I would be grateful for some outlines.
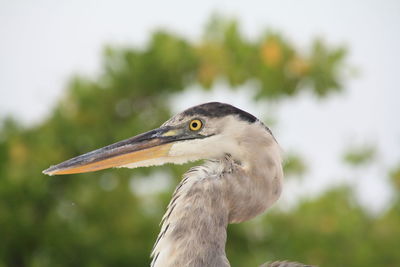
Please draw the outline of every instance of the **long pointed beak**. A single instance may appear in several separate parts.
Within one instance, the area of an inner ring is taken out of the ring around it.
[[[116,143],[76,157],[44,170],[43,173],[49,175],[54,175],[80,173],[89,172],[100,170],[113,167],[120,167],[129,164],[158,158],[167,157],[169,150],[174,143],[172,142],[191,138],[184,138],[178,129],[172,129],[171,127],[165,126]]]

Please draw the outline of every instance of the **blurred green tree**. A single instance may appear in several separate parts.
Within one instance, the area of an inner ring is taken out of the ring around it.
[[[341,47],[330,47],[320,40],[314,41],[309,51],[299,52],[294,45],[279,34],[267,32],[257,40],[250,41],[241,35],[237,22],[224,20],[214,17],[207,26],[203,41],[192,43],[169,32],[155,32],[145,49],[107,47],[104,52],[102,74],[94,80],[83,77],[75,77],[70,81],[65,95],[49,117],[39,125],[27,128],[9,118],[2,122],[0,132],[0,266],[149,266],[149,254],[158,232],[158,223],[175,185],[188,166],[162,166],[156,174],[152,168],[132,170],[116,169],[74,176],[48,177],[40,173],[50,165],[158,126],[170,116],[169,96],[197,83],[209,89],[219,77],[225,77],[233,89],[250,80],[256,80],[261,85],[255,100],[293,97],[301,91],[310,90],[316,95],[323,97],[342,89],[343,68],[346,51]],[[394,266],[400,262],[398,252],[400,235],[399,228],[399,201],[380,218],[371,217],[352,200],[352,192],[347,188],[336,188],[317,199],[305,201],[289,212],[276,211],[242,225],[229,226],[227,250],[233,266],[255,266],[268,260],[287,259],[327,266]],[[306,169],[300,157],[292,156],[285,167],[288,172],[303,173]],[[144,177],[152,177],[150,186],[140,184]],[[398,190],[398,170],[393,175],[393,182]],[[156,190],[151,188],[164,183]]]

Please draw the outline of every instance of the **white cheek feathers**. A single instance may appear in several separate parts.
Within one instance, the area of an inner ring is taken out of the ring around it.
[[[192,161],[197,160],[217,157],[223,153],[220,150],[218,145],[220,137],[215,136],[211,136],[203,139],[196,139],[183,141],[173,144],[169,151],[169,156],[173,158],[183,158],[188,161]]]

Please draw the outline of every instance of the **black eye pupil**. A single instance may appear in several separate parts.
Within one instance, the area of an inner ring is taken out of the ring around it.
[[[197,128],[198,125],[197,122],[193,122],[192,125],[193,128]]]

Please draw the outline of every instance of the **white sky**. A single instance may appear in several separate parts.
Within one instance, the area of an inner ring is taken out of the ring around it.
[[[306,48],[314,37],[321,36],[332,45],[347,44],[350,50],[348,62],[360,70],[360,76],[347,82],[346,93],[334,96],[326,100],[317,101],[307,94],[274,106],[270,109],[280,120],[273,130],[284,150],[303,152],[312,168],[303,183],[289,182],[283,201],[290,201],[291,195],[297,192],[311,192],[315,194],[330,185],[345,181],[355,185],[360,201],[374,210],[384,207],[390,199],[390,192],[386,183],[384,170],[400,161],[400,124],[398,120],[400,95],[398,81],[400,74],[400,2],[395,0],[377,1],[356,0],[350,1],[290,0],[272,1],[214,1],[210,0],[196,1],[80,1],[76,0],[62,1],[40,0],[36,1],[0,0],[0,118],[9,113],[29,124],[42,120],[61,96],[68,78],[77,73],[95,76],[101,65],[101,51],[105,44],[140,46],[144,44],[153,30],[161,27],[172,30],[191,39],[198,39],[210,15],[214,12],[238,18],[245,34],[256,38],[266,27],[278,30],[300,47]],[[340,156],[347,146],[354,143],[359,145],[371,143],[379,146],[379,162],[363,172],[343,168]],[[249,96],[242,90],[233,98],[228,94],[222,81],[214,94],[206,94],[192,88],[189,100],[177,102],[177,109],[209,100],[220,100],[233,103],[256,114],[262,109],[250,105]]]

